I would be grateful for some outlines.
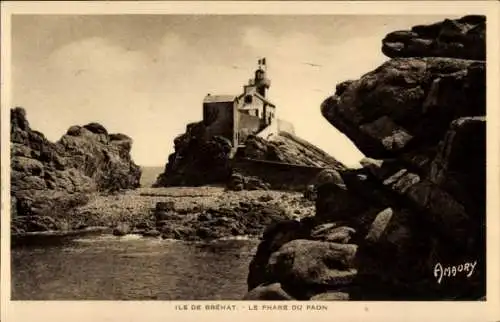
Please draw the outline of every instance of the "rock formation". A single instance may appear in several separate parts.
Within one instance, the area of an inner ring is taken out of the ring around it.
[[[330,170],[320,174],[316,184],[316,215],[304,221],[290,221],[279,223],[268,229],[250,265],[248,280],[249,290],[279,283],[280,291],[295,299],[406,300],[467,300],[484,298],[485,292],[486,133],[486,65],[484,59],[485,17],[468,16],[454,21],[449,20],[429,26],[416,26],[409,32],[392,32],[383,41],[382,51],[392,59],[357,80],[344,82],[338,85],[335,94],[324,101],[321,107],[322,114],[334,126],[348,136],[367,157],[362,161],[363,169]],[[438,269],[453,266],[456,272],[450,277]]]
[[[231,172],[228,159],[231,148],[231,143],[223,137],[219,136],[207,138],[205,127],[203,122],[187,124],[185,133],[174,139],[174,152],[168,158],[168,162],[165,167],[165,171],[158,177],[154,187],[169,186],[194,186],[217,182],[222,182],[226,180]]]
[[[54,143],[47,140],[43,134],[30,128],[24,108],[11,109],[11,189],[13,228],[31,231],[71,228],[69,227],[58,227],[58,222],[53,218],[59,215],[66,216],[69,209],[88,202],[87,194],[96,191],[113,191],[138,187],[141,173],[140,168],[131,160],[130,153],[132,140],[124,134],[108,134],[105,128],[97,123],[91,123],[84,126],[71,126],[58,142]]]
[[[485,36],[486,24],[486,20],[484,16],[476,15],[469,15],[457,20],[445,19],[444,21],[429,25],[423,25],[415,26],[408,31],[396,31],[389,34],[384,38],[382,50],[384,54],[391,58],[398,57],[416,57],[421,56],[426,57],[447,57],[480,60],[485,60],[486,46]]]
[[[249,182],[248,189],[260,189],[266,187],[266,176],[259,173],[252,178],[252,170],[247,166],[235,168],[234,164],[230,158],[231,144],[228,140],[220,136],[207,137],[203,122],[188,124],[185,133],[177,137],[174,141],[175,152],[169,156],[164,172],[158,177],[155,186],[181,186],[185,185],[192,186],[216,183],[229,183],[230,188],[244,181]],[[256,160],[270,161],[301,166],[318,167],[330,167],[336,169],[345,169],[341,163],[323,151],[306,141],[301,139],[294,135],[286,132],[281,132],[267,139],[252,135],[246,140],[245,147],[238,151],[236,159],[244,159],[248,158]]]
[[[187,216],[176,211],[172,203],[158,202],[156,206],[154,214],[156,221],[155,226],[155,230],[161,234],[162,238],[195,241],[203,240],[207,241],[235,236],[246,236],[257,237],[264,229],[268,225],[282,220],[288,217],[286,211],[273,204],[240,201],[238,205],[231,207],[211,208],[203,210],[192,216]]]

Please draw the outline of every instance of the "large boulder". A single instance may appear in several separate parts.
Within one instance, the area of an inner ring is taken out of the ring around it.
[[[351,240],[352,236],[356,233],[356,229],[346,226],[338,226],[333,223],[328,223],[326,224],[320,225],[314,229],[311,233],[311,238],[316,240],[339,243],[346,244]]]
[[[411,30],[403,31],[395,31],[388,34],[383,40],[382,52],[389,57],[410,57],[421,56],[448,57],[478,60],[485,60],[486,49],[485,44],[486,22],[486,17],[478,15],[469,15],[456,20],[449,19],[429,25],[424,25],[414,26]]]
[[[288,283],[321,284],[335,286],[349,283],[354,275],[350,269],[353,268],[353,264],[356,253],[357,246],[352,244],[341,244],[328,242],[305,240],[298,239],[285,244],[276,252],[271,256],[268,263],[271,273],[275,275],[278,279]]]
[[[306,219],[301,221],[293,220],[285,220],[274,223],[266,228],[263,234],[262,241],[259,245],[256,253],[249,266],[249,273],[247,278],[248,290],[250,290],[264,283],[276,281],[268,269],[268,265],[269,259],[273,253],[277,251],[285,244],[293,240],[306,238],[309,236],[311,228],[311,222]]]
[[[268,263],[268,270],[275,280],[281,283],[290,294],[298,299],[303,299],[311,296],[319,290],[337,289],[351,284],[356,279],[357,271],[354,267],[354,261],[356,254],[357,246],[352,244],[340,244],[328,242],[306,240],[302,239],[298,239],[289,242],[284,245],[277,251],[272,254]]]
[[[486,109],[485,99],[486,69],[485,62],[459,59],[428,57],[421,58],[398,58],[390,60],[347,86],[323,102],[321,108],[323,115],[330,123],[349,137],[364,154],[372,158],[386,158],[403,157],[421,167],[425,166],[434,156],[435,148],[448,129],[452,121],[459,118],[485,115]]]

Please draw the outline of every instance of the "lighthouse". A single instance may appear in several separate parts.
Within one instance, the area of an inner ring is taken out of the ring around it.
[[[257,91],[261,96],[266,97],[266,92],[269,88],[271,83],[266,74],[267,68],[266,62],[266,58],[263,58],[258,60],[258,68],[255,72],[254,85],[255,86]]]

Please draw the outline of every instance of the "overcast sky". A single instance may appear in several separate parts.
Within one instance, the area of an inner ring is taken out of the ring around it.
[[[419,24],[436,22],[446,18],[441,16],[213,16],[175,15],[57,16],[12,16],[13,106],[22,106],[27,110],[29,122],[33,128],[42,132],[52,141],[58,140],[70,126],[96,121],[102,124],[111,132],[121,132],[133,137],[132,156],[136,163],[143,165],[164,165],[173,149],[173,139],[184,131],[187,123],[202,120],[202,98],[207,94],[239,94],[255,69],[258,57],[267,57],[268,75],[272,82],[268,97],[277,105],[277,116],[293,123],[299,136],[315,144],[346,164],[356,164],[362,155],[347,138],[330,125],[320,114],[320,103],[333,93],[336,84],[347,79],[355,79],[377,67],[386,59],[380,51],[382,38],[389,32]]]

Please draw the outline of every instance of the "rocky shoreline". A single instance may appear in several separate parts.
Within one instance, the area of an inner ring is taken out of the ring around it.
[[[141,170],[133,161],[130,154],[132,139],[124,134],[110,134],[100,123],[92,123],[82,126],[71,126],[58,142],[53,143],[47,140],[44,135],[30,127],[25,110],[19,107],[11,111],[11,233],[17,239],[28,237],[34,239],[38,232],[53,232],[56,237],[62,232],[70,236],[90,227],[110,227],[115,235],[123,235],[133,231],[149,237],[163,237],[187,240],[209,240],[223,237],[244,235],[259,236],[267,225],[275,221],[304,215],[301,208],[311,208],[311,203],[304,205],[309,201],[297,201],[310,178],[308,174],[320,171],[315,167],[332,165],[336,168],[344,168],[337,161],[309,143],[289,134],[278,135],[272,142],[250,135],[244,154],[257,159],[290,162],[294,165],[303,167],[301,179],[292,186],[288,184],[289,168],[273,163],[275,168],[262,172],[262,164],[245,164],[230,171],[221,183],[202,174],[201,168],[216,174],[217,165],[202,161],[201,156],[219,156],[225,170],[229,164],[226,142],[219,139],[204,141],[194,134],[204,130],[202,124],[188,125],[186,134],[175,140],[176,150],[176,162],[167,164],[166,171],[158,177],[155,188],[139,188]],[[205,203],[204,198],[212,198],[215,193],[223,203],[211,200],[211,205],[175,208],[172,200],[191,200],[195,195],[199,197],[196,202]],[[171,192],[181,195],[169,197],[161,195],[164,188],[160,185],[175,186]],[[219,188],[208,192],[211,188],[206,184],[217,184]],[[272,185],[266,181],[265,175],[273,176]],[[298,205],[289,205],[288,198],[296,200]],[[195,187],[183,188],[178,184],[187,184]],[[188,181],[177,182],[175,178],[183,178]],[[202,181],[190,180],[195,177]],[[291,214],[287,208],[292,207]],[[206,153],[208,149],[214,153]]]
[[[42,243],[49,239],[66,238],[99,232],[123,236],[129,234],[138,234],[145,237],[183,240],[188,241],[209,241],[217,239],[235,237],[259,238],[267,225],[286,219],[300,218],[310,216],[314,210],[314,202],[303,197],[302,193],[273,191],[252,191],[228,192],[222,187],[194,187],[188,188],[173,187],[169,188],[141,188],[116,194],[96,194],[91,196],[88,203],[74,208],[63,217],[51,217],[46,220],[46,231],[32,232],[17,231],[11,235],[17,245],[38,240]],[[42,219],[28,216],[32,220],[42,221]]]

